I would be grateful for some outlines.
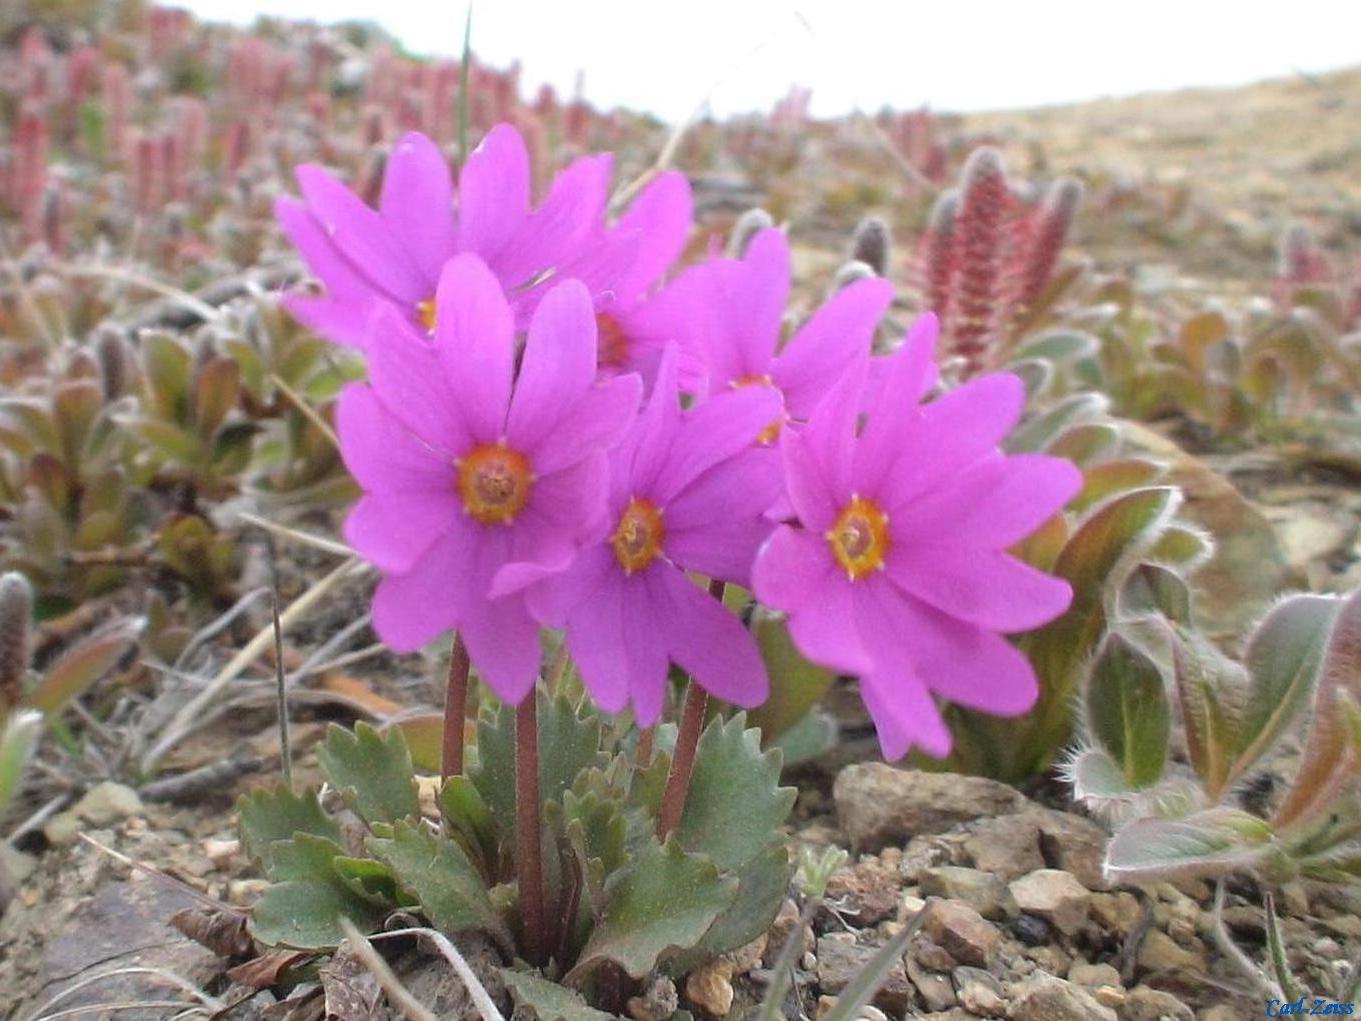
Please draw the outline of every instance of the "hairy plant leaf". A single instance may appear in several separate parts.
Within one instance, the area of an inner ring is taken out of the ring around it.
[[[1082,468],[1097,463],[1115,451],[1120,441],[1119,429],[1111,422],[1087,422],[1070,427],[1056,436],[1045,451],[1052,456],[1067,458]]]
[[[1106,636],[1092,665],[1085,691],[1085,715],[1089,733],[1119,767],[1126,784],[1133,790],[1145,789],[1160,780],[1167,762],[1171,728],[1171,713],[1160,668],[1144,651],[1116,631]]]
[[[1160,564],[1172,565],[1191,572],[1211,558],[1214,552],[1213,540],[1205,533],[1184,524],[1170,525],[1149,551],[1149,559]]]
[[[1017,358],[1031,358],[1042,359],[1055,363],[1060,363],[1090,356],[1098,350],[1099,342],[1095,336],[1085,331],[1062,329],[1046,330],[1018,348],[1016,354]]]
[[[328,729],[326,738],[317,748],[318,761],[328,780],[345,794],[357,813],[368,822],[390,823],[419,815],[420,808],[411,759],[400,731],[393,729],[383,732],[365,722],[358,722],[352,732],[333,723]]]
[[[1004,443],[1004,448],[1008,453],[1037,452],[1044,451],[1063,432],[1072,426],[1093,421],[1105,415],[1109,407],[1109,400],[1102,394],[1084,392],[1065,398],[1043,413],[1024,423],[1011,434]]]
[[[793,766],[816,759],[836,746],[840,731],[836,720],[827,712],[815,708],[792,727],[766,743],[769,750],[778,750],[782,756],[783,768],[787,769]]]
[[[434,926],[449,935],[468,929],[479,929],[492,935],[505,945],[509,945],[509,936],[504,921],[493,905],[479,873],[460,847],[454,842],[431,833],[422,825],[399,819],[394,825],[391,838],[371,837],[367,842],[369,850],[390,867],[399,884],[416,899]]]
[[[1211,799],[1217,801],[1232,780],[1236,750],[1239,745],[1240,718],[1247,685],[1243,669],[1227,659],[1201,634],[1193,629],[1174,626],[1171,630],[1171,649],[1177,696],[1186,737],[1187,752],[1192,766],[1204,785]]]
[[[692,947],[700,941],[720,914],[734,902],[739,888],[737,878],[722,876],[710,860],[685,853],[673,838],[663,845],[652,839],[606,882],[607,907],[605,917],[594,929],[575,966],[566,974],[565,981],[576,986],[604,961],[614,961],[632,978],[642,978],[654,969],[667,952]]]
[[[1271,824],[1246,812],[1226,807],[1217,807],[1177,820],[1146,818],[1133,821],[1117,832],[1107,847],[1105,872],[1109,880],[1126,883],[1193,877],[1219,877],[1261,866],[1277,853]]]
[[[1323,659],[1319,667],[1312,721],[1306,737],[1300,762],[1291,786],[1276,809],[1275,824],[1281,829],[1304,824],[1317,814],[1327,811],[1331,802],[1357,771],[1358,755],[1352,744],[1350,729],[1339,705],[1338,695],[1345,692],[1354,702],[1361,702],[1361,590],[1349,596],[1337,609]]]
[[[195,421],[200,437],[206,442],[211,438],[236,403],[241,389],[241,374],[237,363],[230,358],[219,356],[211,359],[199,369],[195,383]]]
[[[339,826],[322,810],[315,789],[308,789],[297,795],[282,783],[272,788],[256,790],[238,800],[239,828],[244,851],[271,877],[273,866],[273,848],[276,843],[290,840],[298,833],[309,833],[338,843],[342,840]]]
[[[58,713],[73,699],[77,697],[107,673],[118,661],[140,634],[144,626],[142,617],[124,621],[107,630],[86,639],[66,652],[46,670],[42,678],[25,699],[26,704],[48,716]]]
[[[1141,563],[1132,570],[1121,591],[1120,608],[1125,618],[1139,618],[1158,614],[1184,625],[1189,625],[1191,618],[1191,593],[1185,579],[1175,571],[1154,563]]]
[[[531,973],[502,968],[500,972],[516,1006],[516,1017],[522,1009],[539,1021],[615,1021],[615,1015],[594,1009],[575,991]]]
[[[13,797],[19,790],[26,770],[43,729],[43,718],[38,712],[21,710],[8,715],[0,729],[0,817],[4,813]]]
[[[1129,458],[1109,461],[1087,468],[1084,472],[1084,486],[1070,504],[1073,511],[1082,513],[1118,493],[1140,488],[1153,482],[1163,474],[1164,467],[1152,461],[1136,458]]]
[[[1244,657],[1248,680],[1238,734],[1235,763],[1230,775],[1242,776],[1272,748],[1305,709],[1318,680],[1325,650],[1342,603],[1332,596],[1295,595],[1276,605],[1263,619],[1250,637]]]
[[[761,752],[759,731],[747,728],[744,714],[739,712],[728,720],[715,716],[699,739],[691,785],[675,836],[683,850],[706,855],[723,871],[739,871],[765,849],[793,806],[796,790],[779,786],[781,758],[777,751]]]

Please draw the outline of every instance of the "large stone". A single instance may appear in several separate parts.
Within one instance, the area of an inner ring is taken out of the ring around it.
[[[1026,803],[1022,795],[1009,786],[985,778],[898,769],[883,763],[852,764],[841,771],[832,789],[840,823],[851,844],[860,851],[874,851],[891,844],[901,844],[915,834],[944,832],[961,823],[1019,811]]]
[[[1007,882],[1047,865],[1040,846],[1041,837],[1037,813],[1024,812],[980,820],[963,843],[964,852],[979,871],[993,874]]]
[[[1044,919],[1065,935],[1073,935],[1087,922],[1090,906],[1091,893],[1070,873],[1055,869],[1040,869],[1012,882],[1009,888],[1021,911]]]
[[[870,857],[852,866],[838,870],[830,879],[826,892],[828,898],[845,904],[854,914],[860,925],[872,925],[896,915],[901,893],[901,879],[896,869],[892,869],[877,858]]]
[[[1137,963],[1141,970],[1152,973],[1203,974],[1207,966],[1205,955],[1182,947],[1166,933],[1154,927],[1146,935],[1139,949]]]
[[[1071,983],[1045,974],[1037,974],[1012,989],[1011,1021],[1118,1021],[1115,1011],[1103,1005],[1088,992]]]
[[[966,903],[954,900],[936,900],[928,903],[923,927],[927,935],[961,964],[986,968],[991,962],[1001,938],[1001,931]]]
[[[940,866],[923,870],[919,878],[920,891],[927,896],[935,896],[963,902],[987,919],[998,920],[1016,916],[1018,908],[1005,883],[999,876],[974,869],[957,866]]]
[[[821,993],[834,996],[842,992],[879,951],[880,947],[850,943],[824,936],[817,942],[817,977]],[[899,959],[892,967],[886,980],[872,1002],[890,1013],[902,1014],[911,1003],[914,988],[909,980],[903,960]]]
[[[1171,993],[1141,985],[1128,992],[1120,1013],[1121,1021],[1195,1021],[1194,1011]]]
[[[1072,873],[1087,890],[1101,891],[1108,888],[1102,869],[1110,835],[1105,829],[1092,820],[1076,814],[1048,809],[1037,809],[1032,813],[1038,825],[1040,846],[1046,866]]]

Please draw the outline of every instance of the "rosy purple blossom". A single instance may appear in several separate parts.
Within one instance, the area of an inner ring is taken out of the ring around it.
[[[755,444],[756,433],[779,411],[778,397],[768,388],[748,388],[722,394],[682,412],[679,400],[676,346],[666,347],[649,403],[626,438],[610,455],[609,512],[604,526],[568,569],[554,575],[541,568],[516,568],[517,583],[533,582],[527,590],[529,608],[547,625],[565,628],[567,647],[596,703],[614,713],[631,703],[640,726],[656,723],[663,708],[669,663],[677,664],[711,695],[750,708],[766,700],[770,683],[755,642],[739,618],[686,574],[746,584],[755,553],[771,530],[763,515],[780,493],[781,473],[777,451]]]
[[[500,284],[522,331],[550,284],[569,277],[583,281],[602,314],[605,340],[610,340],[616,318],[623,322],[680,253],[691,225],[691,196],[685,177],[674,172],[658,175],[612,228],[604,225],[613,160],[609,153],[580,157],[558,175],[538,208],[531,207],[531,173],[528,152],[517,129],[504,123],[492,129],[460,169],[456,201],[449,168],[437,145],[417,132],[401,137],[388,159],[378,210],[372,209],[328,172],[312,164],[296,170],[304,200],[282,198],[275,204],[278,221],[326,292],[320,298],[293,292],[284,299],[298,320],[333,341],[365,349],[369,319],[376,306],[392,306],[411,322],[432,329],[436,316],[435,287],[447,260],[459,253],[478,254]]]
[[[506,701],[519,702],[534,685],[540,666],[539,631],[520,594],[490,595],[496,577],[510,565],[566,568],[606,512],[608,467],[604,451],[621,437],[636,414],[641,395],[640,380],[632,374],[596,381],[596,330],[591,297],[582,283],[569,280],[548,289],[530,322],[517,375],[515,319],[498,280],[477,256],[461,254],[448,262],[438,280],[436,328],[428,339],[396,307],[379,310],[368,346],[371,385],[351,384],[341,395],[338,411],[339,436],[346,464],[365,491],[344,525],[348,541],[383,572],[372,607],[375,630],[397,650],[413,650],[449,628],[458,630],[484,680]]]
[[[764,435],[772,440],[785,420],[805,420],[829,388],[855,363],[869,358],[876,326],[892,302],[893,288],[888,281],[879,278],[860,280],[842,289],[814,312],[781,348],[780,344],[784,315],[791,289],[790,249],[783,231],[770,227],[755,234],[742,259],[718,258],[684,272],[661,295],[680,290],[690,313],[679,333],[686,350],[702,364],[710,392],[758,384],[777,391],[783,404]]]
[[[1081,473],[1066,460],[1038,455],[1003,455],[998,445],[1022,415],[1025,394],[1020,379],[1007,373],[981,377],[932,402],[917,404],[931,374],[936,331],[934,316],[919,320],[889,369],[863,428],[858,428],[866,366],[853,367],[819,405],[802,431],[785,430],[781,442],[788,498],[798,520],[775,531],[753,567],[754,592],[764,604],[788,612],[791,637],[805,657],[857,677],[887,759],[898,760],[914,745],[936,757],[947,755],[952,742],[934,697],[997,715],[1016,715],[1031,708],[1039,692],[1035,673],[1023,653],[1001,636],[1038,627],[1065,612],[1072,595],[1067,583],[1028,566],[1005,552],[1065,505],[1081,486]]]

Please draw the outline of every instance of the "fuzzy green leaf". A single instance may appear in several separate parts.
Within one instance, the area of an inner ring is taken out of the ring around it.
[[[1099,341],[1093,334],[1078,330],[1056,329],[1043,332],[1020,347],[1016,353],[1018,358],[1037,358],[1056,363],[1060,363],[1090,356],[1096,352],[1099,346]]]
[[[1087,748],[1076,753],[1067,769],[1072,781],[1074,800],[1096,805],[1126,800],[1133,796],[1120,764],[1101,748]]]
[[[242,797],[238,803],[239,828],[243,847],[249,856],[259,864],[269,878],[273,878],[273,845],[290,840],[298,833],[309,833],[338,843],[341,839],[339,826],[322,810],[314,788],[297,795],[281,784],[271,789],[260,789]]]
[[[1239,716],[1246,686],[1242,668],[1229,660],[1195,629],[1174,627],[1171,647],[1177,695],[1186,736],[1187,752],[1192,766],[1212,800],[1217,800],[1232,780],[1234,751],[1238,744]]]
[[[1260,818],[1236,809],[1217,807],[1177,820],[1149,818],[1135,820],[1116,833],[1107,848],[1105,871],[1108,878],[1122,884],[1191,877],[1217,877],[1260,867],[1276,854],[1272,826]]]
[[[1010,453],[1033,452],[1043,451],[1069,427],[1098,420],[1105,415],[1109,407],[1109,400],[1103,395],[1089,392],[1076,394],[1062,400],[1041,414],[1025,422],[1008,437],[1004,444],[1005,450]]]
[[[1121,458],[1090,467],[1085,470],[1083,488],[1070,505],[1075,512],[1082,513],[1118,493],[1146,486],[1156,480],[1163,472],[1163,467],[1151,461],[1134,458]]]
[[[1158,563],[1172,565],[1191,572],[1211,558],[1214,552],[1214,544],[1210,537],[1197,529],[1181,524],[1174,524],[1167,529],[1149,552],[1150,559]]]
[[[26,704],[49,716],[58,713],[73,699],[81,694],[102,677],[115,665],[139,635],[145,622],[138,618],[124,621],[108,630],[92,636],[64,653],[59,660],[46,670],[41,681],[33,688],[25,700]]]
[[[433,835],[422,825],[402,820],[394,824],[391,838],[370,837],[367,843],[370,850],[390,867],[399,884],[416,899],[434,926],[449,935],[471,928],[488,932],[507,945],[509,940],[504,921],[496,910],[477,870],[460,847],[452,841]]]
[[[1161,778],[1167,762],[1171,727],[1171,713],[1160,668],[1145,652],[1118,633],[1110,633],[1104,640],[1091,669],[1084,696],[1085,716],[1090,735],[1118,765],[1127,785],[1136,790],[1149,787]]]
[[[633,978],[642,978],[653,970],[666,952],[693,947],[704,937],[720,914],[734,902],[738,891],[737,878],[721,876],[711,861],[685,853],[673,838],[663,846],[653,839],[608,881],[606,891],[608,903],[604,919],[596,926],[578,960],[564,980],[577,985],[605,960],[616,962]]]
[[[1175,571],[1155,563],[1143,563],[1134,568],[1121,591],[1120,605],[1125,617],[1135,618],[1160,615],[1184,625],[1189,624],[1191,619],[1191,594],[1185,579]]]
[[[399,729],[383,731],[360,721],[351,732],[335,724],[329,726],[326,738],[318,747],[317,754],[322,771],[333,785],[344,792],[358,814],[368,822],[390,823],[419,815],[420,808],[411,759]]]
[[[683,850],[708,856],[723,871],[739,871],[766,848],[792,809],[797,791],[779,786],[781,757],[778,751],[761,752],[759,731],[746,728],[745,715],[740,712],[727,721],[715,716],[700,737],[689,791],[675,836]]]
[[[30,711],[19,711],[11,714],[0,727],[0,817],[4,813],[10,802],[19,790],[30,759],[43,730],[43,718],[39,713]]]
[[[530,973],[503,968],[500,973],[515,1003],[517,1016],[524,1010],[539,1021],[615,1021],[615,1016],[590,1007],[578,993],[554,982]]]
[[[1334,597],[1298,594],[1278,604],[1263,619],[1250,638],[1244,657],[1248,679],[1239,730],[1232,776],[1242,775],[1268,752],[1305,709],[1314,690],[1331,631],[1342,603]]]
[[[230,358],[219,356],[211,359],[199,369],[195,383],[195,422],[199,435],[205,443],[209,441],[237,401],[241,388],[241,374],[238,365]]]

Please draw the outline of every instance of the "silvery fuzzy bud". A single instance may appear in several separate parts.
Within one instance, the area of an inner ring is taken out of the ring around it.
[[[132,352],[120,328],[107,322],[97,328],[93,347],[106,400],[112,401],[126,394],[134,371]]]
[[[881,218],[872,216],[862,219],[855,229],[852,239],[850,259],[868,266],[876,276],[888,277],[891,252],[891,232],[886,222]]]
[[[753,208],[743,213],[737,220],[730,233],[725,253],[729,258],[739,258],[743,256],[752,239],[760,231],[774,226],[774,221],[770,214],[763,209]]]
[[[33,603],[32,588],[25,576],[16,572],[9,572],[0,577],[0,709],[7,711],[13,709],[23,697],[30,656],[30,632]]]

